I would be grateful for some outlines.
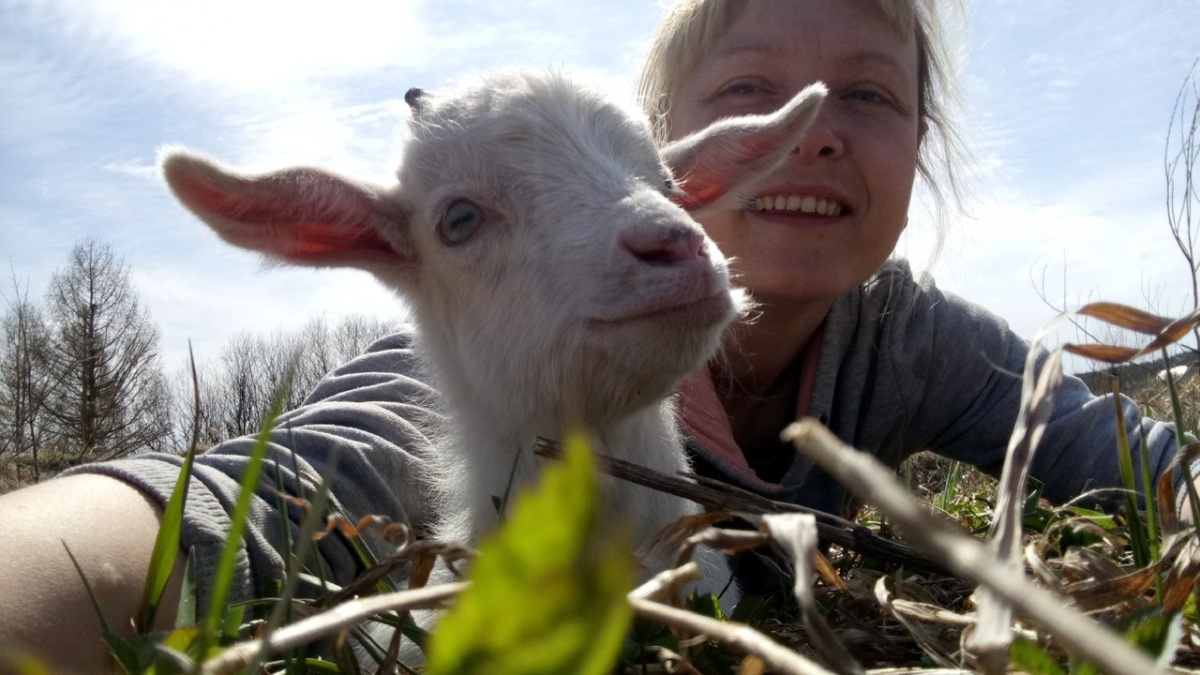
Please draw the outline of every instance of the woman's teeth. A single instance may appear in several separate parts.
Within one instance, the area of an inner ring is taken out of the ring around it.
[[[842,205],[834,201],[807,195],[777,195],[757,198],[753,202],[753,209],[760,211],[793,211],[830,216],[839,216],[843,209]]]

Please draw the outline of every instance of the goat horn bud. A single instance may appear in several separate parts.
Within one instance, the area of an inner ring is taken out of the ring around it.
[[[422,99],[426,93],[421,88],[413,87],[407,91],[404,97],[405,102],[410,106],[414,113],[419,114],[422,110]]]

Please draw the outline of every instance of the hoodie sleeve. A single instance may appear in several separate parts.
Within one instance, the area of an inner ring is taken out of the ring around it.
[[[332,505],[354,522],[370,514],[421,527],[429,521],[427,484],[422,477],[423,458],[432,453],[431,431],[438,422],[431,406],[437,395],[425,381],[408,333],[399,333],[376,342],[367,352],[325,377],[301,406],[280,416],[269,440],[267,460],[253,500],[244,547],[238,558],[232,601],[244,601],[268,593],[283,576],[284,528],[297,538],[305,515],[301,508],[281,502],[275,486],[280,483],[288,495],[312,498],[326,473],[331,476]],[[245,437],[224,442],[196,456],[185,512],[181,548],[195,552],[200,606],[207,607],[212,578],[229,529],[241,479],[257,439]],[[132,458],[78,467],[68,473],[100,473],[129,482],[164,505],[173,490],[183,458],[177,455],[149,453]],[[329,580],[343,586],[361,571],[355,555],[343,537],[325,537],[317,547]]]
[[[904,409],[907,452],[926,449],[973,464],[994,475],[999,475],[1019,409],[1024,365],[1032,347],[1042,363],[1048,355],[1013,332],[1001,318],[950,293],[940,292],[929,279],[914,281],[909,277],[907,282],[893,285],[909,289],[891,302],[891,326],[883,329],[886,356],[883,360]],[[1097,488],[1120,487],[1117,410],[1123,418],[1135,454],[1143,444],[1147,447],[1150,469],[1155,481],[1169,469],[1176,450],[1173,425],[1142,417],[1137,404],[1123,396],[1115,403],[1112,395],[1094,396],[1080,379],[1066,375],[1054,394],[1052,415],[1031,467],[1031,474],[1045,485],[1045,497],[1060,503]]]

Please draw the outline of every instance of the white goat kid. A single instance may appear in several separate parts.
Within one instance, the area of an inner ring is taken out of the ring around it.
[[[534,482],[541,462],[530,454],[536,436],[560,438],[570,423],[594,433],[597,451],[672,474],[688,468],[669,396],[682,378],[714,355],[741,302],[729,283],[725,260],[677,201],[695,210],[747,195],[749,185],[782,163],[815,115],[825,90],[817,85],[774,115],[726,120],[659,151],[644,117],[556,73],[501,73],[446,96],[408,95],[414,118],[396,185],[372,188],[314,169],[293,168],[262,176],[242,176],[185,151],[169,151],[162,164],[168,182],[179,199],[227,241],[293,264],[366,268],[408,301],[417,327],[416,346],[426,359],[449,420],[439,457],[430,458],[438,484],[438,537],[474,543],[497,523],[492,497],[504,494],[515,462],[516,489]],[[605,481],[606,513],[634,524],[639,542],[697,507],[684,500],[612,479]],[[729,576],[723,560],[710,556],[705,566],[721,575],[707,582],[719,589]]]

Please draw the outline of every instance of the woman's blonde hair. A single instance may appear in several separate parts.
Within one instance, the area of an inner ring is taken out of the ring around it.
[[[871,0],[878,11],[902,36],[915,35],[918,51],[919,117],[923,136],[916,166],[934,201],[936,234],[934,259],[941,249],[947,229],[948,215],[947,199],[952,199],[955,210],[962,211],[965,197],[959,170],[969,156],[947,111],[951,101],[957,60],[949,41],[943,16],[945,2],[937,0]],[[676,0],[667,11],[655,32],[640,76],[638,94],[660,140],[670,138],[670,109],[682,83],[713,48],[751,0]],[[965,19],[966,12],[962,2],[952,0],[957,16]]]

